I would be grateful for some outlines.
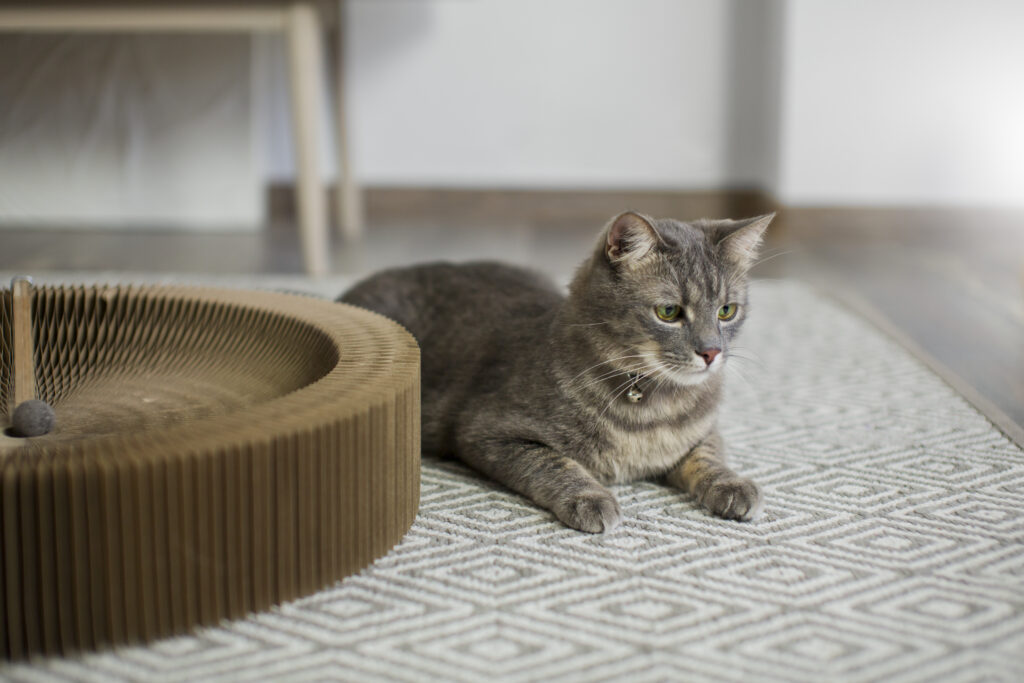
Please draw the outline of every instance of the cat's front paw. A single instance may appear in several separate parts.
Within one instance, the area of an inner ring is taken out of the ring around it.
[[[748,521],[755,518],[760,514],[763,504],[763,499],[759,487],[751,480],[737,476],[730,476],[716,479],[712,481],[705,487],[696,491],[698,501],[712,513],[722,518],[743,521]]]
[[[568,498],[554,510],[557,517],[568,526],[583,531],[593,533],[600,533],[611,530],[619,524],[622,517],[620,508],[614,496],[604,488],[596,488],[587,490]]]

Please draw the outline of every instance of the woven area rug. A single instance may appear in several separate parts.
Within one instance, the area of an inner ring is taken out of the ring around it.
[[[744,359],[733,358],[722,428],[736,468],[761,483],[767,496],[764,515],[753,523],[735,523],[709,517],[686,495],[648,482],[616,487],[625,522],[609,535],[587,535],[565,528],[544,511],[453,462],[424,462],[421,513],[403,542],[374,566],[332,588],[262,615],[143,647],[9,665],[0,674],[13,680],[399,680],[509,681],[606,680],[954,681],[1019,680],[1024,676],[1024,453],[923,365],[860,319],[801,284],[763,280],[753,286],[751,316],[741,341]],[[219,284],[293,289],[333,296],[346,284],[340,281],[235,280]]]

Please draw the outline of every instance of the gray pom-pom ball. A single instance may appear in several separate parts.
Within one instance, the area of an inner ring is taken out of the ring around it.
[[[37,437],[48,433],[54,428],[56,421],[56,416],[51,406],[43,401],[34,399],[23,402],[17,406],[11,417],[13,434],[20,437]]]

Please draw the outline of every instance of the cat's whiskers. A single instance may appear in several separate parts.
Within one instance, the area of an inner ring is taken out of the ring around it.
[[[776,253],[768,255],[754,262],[748,269],[752,269],[767,262],[779,257],[795,253],[796,250],[787,250]]]
[[[605,407],[599,414],[597,419],[600,420],[612,405],[634,384],[635,380],[633,377],[629,377],[626,381],[614,390],[614,394]]]
[[[613,396],[605,407],[598,416],[599,420],[608,410],[608,409],[636,383],[637,378],[631,374],[623,384],[621,384],[613,390]],[[650,377],[660,369],[655,365],[658,361],[644,354],[644,356],[648,362],[639,369],[639,374]]]
[[[730,347],[730,351],[737,351],[748,352],[754,355],[758,360],[762,360],[760,354],[755,350],[747,346],[739,344],[731,344]]]
[[[629,375],[643,368],[644,364],[641,364],[622,369],[617,369],[594,378],[583,384],[573,386],[577,389],[581,389],[610,380],[618,376],[622,376]]]
[[[564,325],[567,327],[586,327],[604,325],[610,324],[614,321],[601,321],[603,322],[585,323],[572,323]]]
[[[567,381],[573,383],[582,376],[594,369],[606,364],[627,359],[644,358],[645,354],[635,354],[631,355],[627,355],[605,360],[595,364],[585,369]]]
[[[653,378],[657,378],[664,377],[666,374],[671,372],[671,367],[661,359],[657,358],[652,358],[650,361],[650,368],[651,368],[649,376]]]
[[[687,368],[685,360],[682,358],[676,357],[666,358],[661,359],[661,360],[665,367],[665,372],[671,376],[677,376],[681,374],[686,374],[694,369],[692,368]]]
[[[600,383],[604,381],[615,377],[628,375],[641,366],[631,366],[629,367],[621,368],[594,378],[590,381],[582,385],[578,385],[582,388],[593,384]]]
[[[593,378],[598,380],[613,375],[631,371],[643,366],[646,363],[633,363],[628,367],[624,367],[615,369]]]
[[[647,390],[647,394],[654,394],[663,386],[670,382],[672,375],[675,371],[671,366],[662,359],[656,361],[657,366],[655,372],[651,376],[656,380],[653,386]]]
[[[765,364],[763,357],[755,351],[747,347],[737,346],[732,346],[729,351],[730,356],[748,362],[754,363],[760,366],[764,366]]]
[[[729,356],[738,360],[750,363],[759,367],[764,367],[765,363],[762,357],[755,351],[746,347],[738,346],[732,346],[729,351]]]
[[[620,356],[599,362],[566,382],[565,387],[571,389],[584,389],[595,384],[607,381],[619,375],[625,375],[636,372],[643,364],[637,365],[637,358],[644,358],[642,354]],[[600,374],[596,377],[586,375],[603,365],[629,359],[629,364],[598,372]]]
[[[660,370],[662,370],[662,375],[658,379],[658,385],[661,385],[672,380],[672,375],[677,371],[664,360],[660,361]]]
[[[747,389],[757,405],[759,411],[763,411],[763,406],[760,395],[751,383],[744,375],[739,366],[731,364],[727,364],[726,367],[726,372],[729,373],[729,377],[736,377]]]
[[[742,354],[731,353],[731,358],[737,361],[748,363],[761,367],[765,366],[764,365],[763,361],[755,358],[746,356]]]
[[[764,357],[759,353],[753,349],[745,346],[734,346],[728,351],[734,356],[750,362],[759,368],[763,368],[766,366]]]

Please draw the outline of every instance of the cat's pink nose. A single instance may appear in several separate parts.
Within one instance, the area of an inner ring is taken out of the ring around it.
[[[721,353],[721,349],[715,348],[709,348],[697,353],[704,359],[707,366],[710,366],[716,357]]]

